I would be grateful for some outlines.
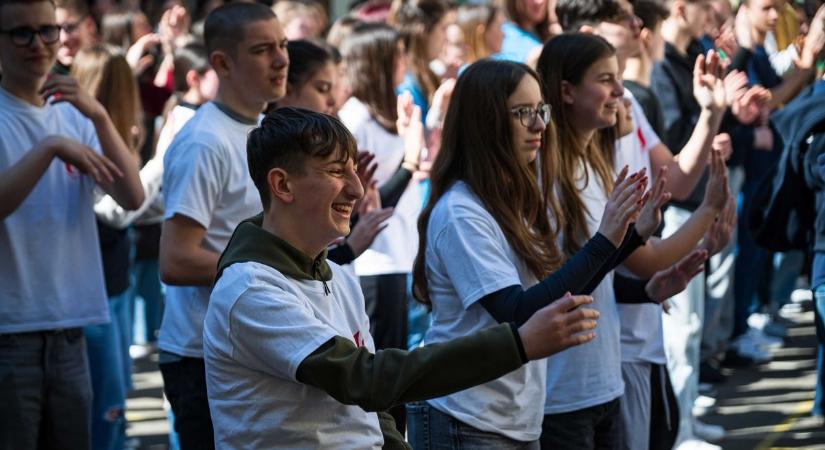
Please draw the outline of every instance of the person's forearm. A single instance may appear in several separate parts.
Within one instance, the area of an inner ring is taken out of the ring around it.
[[[674,157],[669,166],[666,190],[670,192],[675,200],[686,200],[698,183],[708,162],[713,140],[718,131],[724,113],[714,113],[708,110],[702,110],[696,125],[690,138],[680,152]]]
[[[54,149],[47,142],[43,141],[30,150],[15,164],[0,172],[0,220],[3,220],[15,211],[29,195],[48,168],[55,156]]]
[[[772,95],[771,99],[768,103],[768,108],[772,111],[778,108],[793,99],[811,78],[814,72],[810,69],[802,69],[796,68],[785,77],[783,82],[779,85],[770,90]]]
[[[147,218],[146,214],[149,210],[151,215],[155,215],[154,209],[163,202],[160,192],[163,172],[162,161],[154,157],[140,171],[140,179],[144,195],[144,200],[141,206],[134,210],[127,210],[122,207],[108,194],[95,203],[94,208],[97,218],[108,225],[118,229],[126,228],[134,223]]]
[[[105,110],[101,109],[101,113],[91,118],[93,123],[104,155],[116,165],[124,175],[122,178],[116,178],[107,192],[125,209],[132,210],[139,208],[144,201],[144,194],[139,175],[138,157],[130,152]]]
[[[651,278],[656,272],[666,269],[694,250],[716,217],[716,212],[704,206],[700,206],[682,226],[672,235],[665,239],[650,239],[648,244],[636,250],[624,263],[625,267],[641,278]]]
[[[657,303],[650,298],[646,290],[646,286],[650,279],[636,279],[615,272],[613,285],[616,302],[622,304],[638,304]]]
[[[211,286],[215,278],[220,254],[201,248],[197,248],[184,250],[179,248],[173,243],[168,242],[162,233],[160,247],[160,271],[161,279],[165,284],[172,285],[195,286]]]
[[[301,362],[296,373],[296,380],[322,390],[343,404],[357,405],[367,411],[384,411],[397,404],[439,397],[496,379],[520,367],[526,362],[519,334],[511,324],[501,324],[463,337],[440,343],[432,344],[409,351],[397,349],[384,349],[372,354],[365,348],[357,348],[351,340],[338,336],[328,341]]]

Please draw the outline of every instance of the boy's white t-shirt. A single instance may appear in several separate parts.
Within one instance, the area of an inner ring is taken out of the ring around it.
[[[426,273],[432,305],[432,323],[424,339],[425,344],[443,342],[499,324],[478,301],[486,295],[516,284],[527,290],[539,281],[525,268],[508,243],[500,227],[478,198],[464,182],[456,182],[439,200],[432,212],[427,228]],[[532,361],[518,369],[493,381],[446,396],[427,401],[431,406],[479,430],[497,433],[518,441],[532,441],[540,438],[544,395],[545,361]]]
[[[411,273],[414,260],[418,250],[418,239],[417,222],[422,206],[422,192],[419,183],[411,180],[394,209],[393,215],[386,221],[387,227],[379,233],[370,247],[353,262],[356,275],[365,276],[400,273]],[[380,187],[390,179],[404,159],[404,143],[401,137],[386,130],[370,115],[367,106],[352,96],[343,106],[338,114],[342,122],[353,133],[359,149],[374,152],[377,165],[375,180]]]
[[[273,268],[256,262],[235,263],[225,269],[211,296],[204,326],[204,349],[210,410],[214,427],[216,449],[379,449],[384,444],[377,413],[368,413],[358,406],[342,404],[321,390],[299,382],[295,375],[301,362],[324,343],[336,336],[342,336],[374,353],[375,349],[369,330],[369,320],[364,309],[364,299],[356,279],[331,262],[333,277],[328,283],[331,294],[325,295],[323,281],[289,279]]]
[[[202,245],[204,249],[219,253],[223,252],[236,226],[242,221],[259,213],[262,209],[260,197],[248,172],[246,152],[247,134],[257,126],[238,122],[221,111],[213,102],[203,105],[174,138],[164,157],[163,187],[166,205],[165,220],[179,214],[190,218],[205,228],[206,232]],[[159,349],[184,357],[203,358],[202,329],[210,292],[210,286],[170,286],[166,290],[166,299],[159,339]]]
[[[621,330],[622,362],[644,362],[658,364],[665,364],[666,360],[663,343],[662,309],[660,305],[648,303],[638,304],[618,303],[618,309],[620,318]],[[615,170],[620,170],[625,165],[629,165],[629,174],[646,167],[649,178],[653,176],[650,158],[650,150],[661,142],[650,125],[641,106],[630,91],[625,89],[625,97],[631,100],[631,111],[634,123],[634,132],[618,140],[615,152]],[[625,276],[636,277],[623,266],[620,266],[615,270]]]
[[[602,404],[615,399],[623,394],[624,386],[621,373],[619,330],[619,321],[613,288],[613,272],[611,271],[603,279],[591,294],[594,302],[588,306],[600,312],[595,339],[589,343],[567,349],[546,359],[547,371],[545,414],[553,414],[570,412]],[[584,174],[578,177],[581,197],[587,210],[586,217],[589,235],[595,235],[599,227],[607,200],[607,196],[596,173],[587,164],[588,184],[584,185]]]
[[[109,317],[97,228],[93,207],[95,182],[76,168],[55,157],[29,194],[15,211],[0,221],[0,334],[70,328],[109,322]],[[25,102],[0,87],[0,171],[16,164],[42,140],[53,135],[65,137],[91,148],[97,153],[101,151],[94,125],[73,106],[67,103],[37,107]]]

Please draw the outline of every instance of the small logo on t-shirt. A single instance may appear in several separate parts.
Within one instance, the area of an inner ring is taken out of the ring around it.
[[[356,331],[354,335],[353,334],[354,342],[358,348],[364,347],[365,346],[365,342],[359,331]]]
[[[79,177],[79,172],[77,168],[69,163],[64,163],[64,167],[66,172],[69,176],[71,178],[75,179]]]

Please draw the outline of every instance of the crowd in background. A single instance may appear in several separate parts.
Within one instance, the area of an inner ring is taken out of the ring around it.
[[[313,0],[234,2],[218,0],[66,0],[22,2],[0,0],[0,260],[0,400],[10,406],[0,413],[0,448],[127,448],[125,408],[132,381],[132,360],[158,351],[174,448],[295,448],[304,444],[283,427],[275,443],[255,439],[283,417],[249,414],[228,393],[254,398],[275,395],[231,369],[232,363],[268,374],[271,368],[236,348],[226,356],[221,331],[236,326],[217,317],[214,290],[230,295],[216,280],[232,275],[221,256],[240,223],[268,208],[254,171],[253,148],[268,140],[266,121],[304,121],[303,109],[336,117],[354,139],[358,177],[363,191],[354,207],[331,204],[351,217],[351,230],[327,245],[326,258],[359,283],[374,350],[421,348],[467,336],[503,322],[522,326],[543,307],[568,293],[589,295],[599,315],[597,337],[467,389],[450,389],[386,405],[396,430],[416,448],[533,448],[714,449],[726,431],[700,419],[713,405],[714,385],[727,381],[723,370],[767,363],[788,332],[784,313],[800,307],[790,299],[799,287],[812,291],[819,347],[814,416],[825,416],[825,164],[825,68],[825,7],[815,0],[356,0],[334,21],[326,4]],[[271,375],[318,387],[305,363],[313,357],[295,343],[295,357]],[[23,373],[23,355],[39,361],[22,382],[2,371]],[[329,281],[309,254],[307,279]],[[321,446],[364,448],[368,441],[327,441]],[[298,129],[294,142],[324,142]],[[43,22],[21,25],[25,7]],[[91,436],[60,440],[90,426]],[[266,329],[251,311],[242,319]],[[258,334],[246,336],[261,347],[269,342]]]

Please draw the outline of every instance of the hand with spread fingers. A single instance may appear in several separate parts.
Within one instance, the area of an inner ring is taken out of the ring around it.
[[[627,177],[628,169],[626,165],[620,173],[614,184],[614,188],[607,201],[598,231],[617,247],[621,244],[631,222],[635,221],[644,204],[643,197],[647,182],[647,177],[644,169]]]
[[[714,50],[708,51],[707,58],[703,55],[698,56],[695,63],[693,73],[693,90],[695,99],[702,108],[716,114],[722,114],[727,106],[726,97],[726,91],[722,75],[722,64],[718,55]]]
[[[635,225],[636,230],[643,239],[648,239],[658,228],[662,219],[662,209],[666,203],[670,200],[671,196],[670,192],[665,191],[665,186],[667,182],[667,167],[663,166],[659,171],[652,189],[642,198],[645,204],[640,213]]]
[[[708,256],[708,252],[703,249],[695,249],[695,250],[667,269],[657,272],[647,283],[645,287],[645,291],[650,298],[660,303],[664,302],[669,298],[683,291],[687,286],[691,279],[700,273],[704,270],[704,264],[707,260]]]
[[[537,311],[518,329],[526,355],[529,360],[534,360],[544,358],[560,352],[574,346],[581,345],[591,341],[596,337],[595,329],[599,315],[597,310],[583,307],[592,303],[593,299],[589,296],[574,296],[568,293],[564,297]]]
[[[736,203],[733,197],[730,197],[727,204],[718,217],[706,233],[700,246],[707,251],[710,256],[717,254],[729,244],[733,234],[737,222],[736,209]]]
[[[706,208],[715,214],[719,214],[726,206],[731,196],[728,181],[728,171],[720,151],[712,150],[711,154],[710,175],[706,187],[704,198],[699,208]]]

